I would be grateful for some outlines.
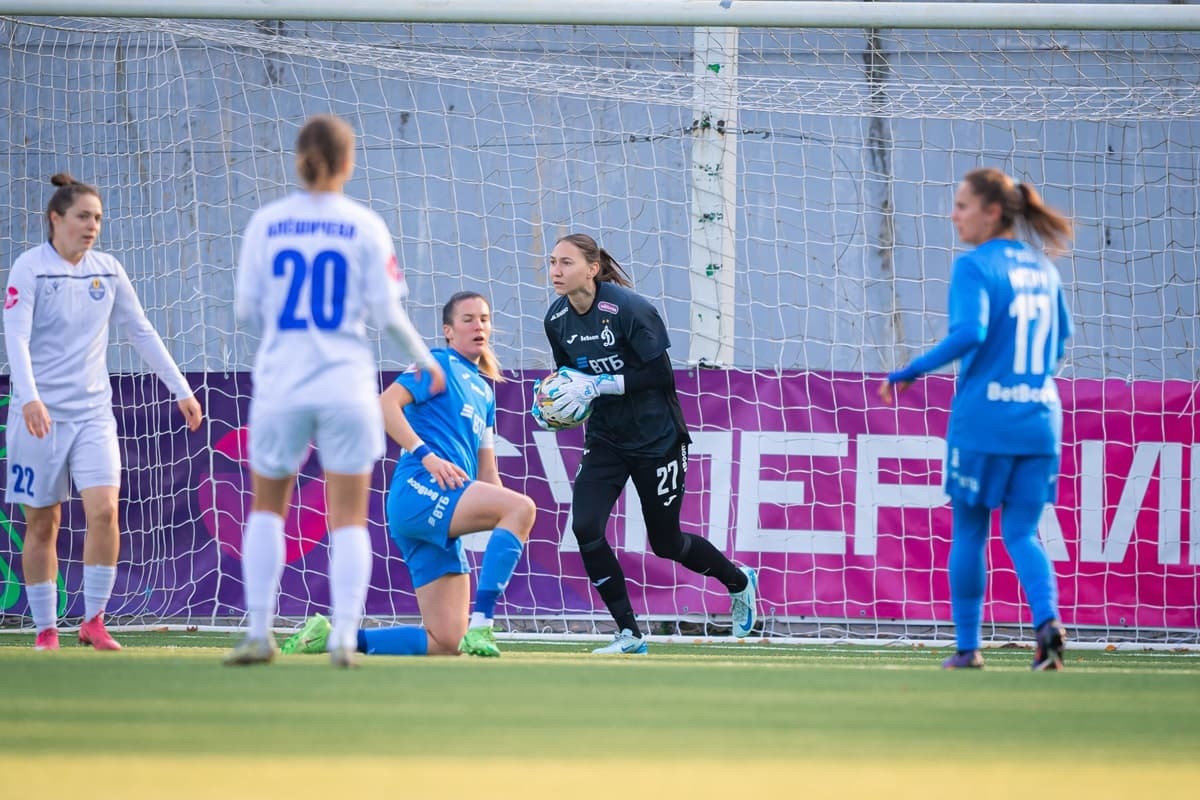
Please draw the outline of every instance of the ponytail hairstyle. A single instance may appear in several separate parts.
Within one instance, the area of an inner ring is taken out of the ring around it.
[[[490,302],[482,294],[472,291],[460,291],[451,296],[442,308],[442,324],[446,326],[453,326],[454,317],[458,304],[466,300],[477,299],[482,300],[488,307],[490,313]],[[498,383],[505,381],[497,357],[489,345],[482,350],[478,366],[480,373]]]
[[[980,198],[983,205],[1000,204],[1002,210],[1000,221],[1002,230],[1011,230],[1019,219],[1024,221],[1037,235],[1046,249],[1053,252],[1064,252],[1072,234],[1072,225],[1070,220],[1060,212],[1046,205],[1035,188],[1025,183],[1016,183],[1001,170],[989,167],[972,170],[965,175],[963,180],[970,186],[973,193]]]
[[[301,129],[296,142],[296,154],[297,172],[306,186],[310,186],[326,177],[336,174],[344,168],[351,155],[355,139],[354,131],[343,119],[332,115],[318,115],[310,118]]]
[[[599,263],[599,270],[594,279],[597,284],[604,282],[612,282],[627,288],[632,288],[632,283],[629,277],[616,260],[591,237],[581,233],[576,233],[563,236],[557,240],[556,244],[564,241],[572,244],[581,251],[587,263]]]
[[[54,227],[51,212],[63,217],[81,195],[91,195],[100,200],[99,190],[94,187],[77,180],[67,172],[60,172],[49,178],[52,185],[58,187],[51,197],[47,207],[46,214],[48,234],[47,241],[53,241]]]

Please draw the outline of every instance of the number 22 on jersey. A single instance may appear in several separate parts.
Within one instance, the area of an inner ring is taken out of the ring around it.
[[[279,330],[303,330],[308,328],[310,323],[320,330],[336,330],[344,318],[347,282],[348,262],[343,253],[333,250],[324,250],[317,253],[310,264],[302,253],[293,249],[280,250],[273,260],[272,272],[275,277],[289,280],[288,290],[278,321]],[[308,308],[303,308],[301,301],[307,285]]]

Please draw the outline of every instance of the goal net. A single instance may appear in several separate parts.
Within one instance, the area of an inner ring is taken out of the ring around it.
[[[0,118],[3,268],[43,238],[49,175],[64,169],[101,188],[107,218],[99,247],[122,259],[153,322],[196,387],[210,422],[188,435],[165,391],[118,332],[110,351],[125,465],[120,568],[109,616],[130,625],[237,623],[243,612],[238,544],[250,497],[244,438],[255,341],[233,324],[234,261],[242,229],[253,210],[295,188],[291,147],[307,115],[334,111],[359,131],[358,170],[347,191],[382,213],[393,232],[412,294],[408,310],[430,343],[440,338],[439,307],[455,290],[479,289],[492,299],[496,349],[510,380],[498,386],[498,455],[505,484],[532,496],[540,509],[531,542],[497,614],[511,631],[603,633],[610,620],[584,573],[570,528],[570,485],[583,437],[537,431],[525,411],[531,382],[552,365],[540,321],[553,296],[546,282],[547,253],[560,234],[589,232],[624,265],[667,320],[685,415],[694,434],[684,526],[760,572],[764,636],[946,640],[951,633],[946,569],[951,515],[940,485],[952,374],[930,376],[889,409],[875,399],[876,381],[945,335],[948,275],[957,246],[949,217],[956,180],[975,165],[994,165],[1035,186],[1076,220],[1077,240],[1060,265],[1077,323],[1060,384],[1066,411],[1059,503],[1047,509],[1040,531],[1058,576],[1064,621],[1085,638],[1146,643],[1196,643],[1200,633],[1200,449],[1197,445],[1199,113],[1198,34],[1160,32],[859,30],[217,21],[1,17],[4,116]],[[656,634],[727,634],[729,601],[723,588],[651,553],[635,495],[626,491],[609,526],[638,612]],[[301,473],[290,518],[280,623],[328,609],[323,484],[314,458]],[[376,472],[370,516],[375,560],[367,611],[381,622],[417,616],[409,575],[384,529],[383,496],[395,450]],[[987,638],[1028,637],[1029,620],[1011,563],[995,535],[985,616]],[[0,557],[0,613],[5,625],[29,625],[20,571],[21,510],[6,506]],[[81,615],[83,512],[69,503],[59,544],[62,611]],[[404,365],[381,343],[385,380]],[[467,545],[476,565],[484,534]]]

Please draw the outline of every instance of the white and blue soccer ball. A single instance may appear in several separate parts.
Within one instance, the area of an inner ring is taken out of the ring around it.
[[[591,415],[592,407],[589,402],[581,411],[571,414],[557,413],[553,408],[558,389],[568,383],[568,379],[556,372],[534,382],[533,401],[531,412],[535,418],[544,421],[549,429],[557,431],[571,429],[584,423]]]

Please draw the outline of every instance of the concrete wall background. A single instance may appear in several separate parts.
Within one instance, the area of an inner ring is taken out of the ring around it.
[[[360,130],[359,171],[347,191],[377,209],[391,225],[412,292],[409,310],[427,337],[437,336],[440,303],[458,288],[479,288],[492,296],[501,362],[516,369],[549,365],[540,319],[552,295],[545,286],[545,256],[559,234],[578,230],[593,234],[632,272],[639,290],[657,299],[671,329],[677,365],[687,354],[692,30],[118,21],[0,20],[0,197],[0,276],[20,252],[41,240],[49,175],[63,168],[101,188],[108,218],[100,247],[121,257],[155,323],[186,371],[247,370],[255,343],[232,325],[233,264],[241,228],[255,208],[293,188],[290,148],[306,115],[333,110]],[[1079,325],[1065,371],[1075,377],[1197,380],[1200,321],[1197,275],[1197,186],[1200,181],[1200,36],[1170,34],[878,32],[746,31],[741,34],[735,365],[740,368],[878,371],[891,368],[945,335],[946,281],[956,246],[948,218],[956,179],[979,163],[993,164],[1040,187],[1049,202],[1070,212],[1078,224],[1075,248],[1061,263]],[[115,371],[141,371],[137,357],[119,337],[109,358]]]

